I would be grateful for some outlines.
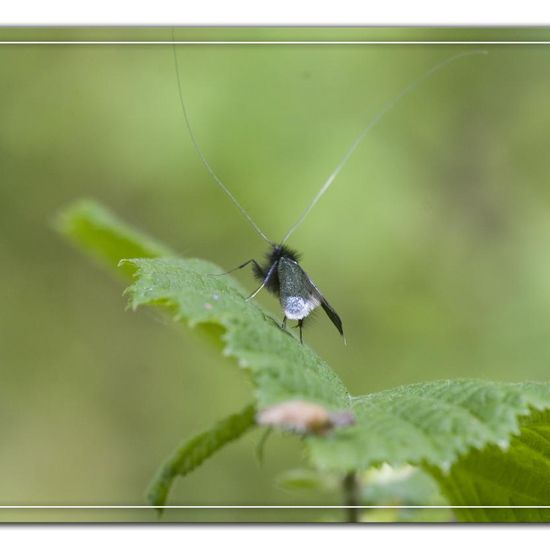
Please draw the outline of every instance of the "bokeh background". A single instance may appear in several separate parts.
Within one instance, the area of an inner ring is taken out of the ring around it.
[[[264,244],[209,177],[191,146],[179,103],[171,45],[0,45],[0,437],[0,504],[145,504],[144,492],[156,468],[179,441],[244,405],[252,390],[240,372],[189,331],[169,323],[152,311],[127,312],[124,284],[71,247],[53,229],[55,214],[76,199],[90,196],[185,255],[209,259],[228,269],[264,253]],[[467,57],[447,67],[392,110],[370,134],[289,244],[304,252],[303,265],[342,317],[348,338],[347,348],[323,313],[306,327],[305,340],[327,360],[356,395],[423,380],[464,377],[512,381],[549,379],[550,360],[550,102],[550,45],[483,45],[490,55]],[[458,45],[190,45],[177,48],[187,107],[197,136],[212,166],[271,238],[280,239],[340,160],[355,137],[384,103],[429,67],[456,53],[481,47]],[[219,454],[177,485],[169,501],[174,504],[339,504],[339,494],[291,494],[274,483],[280,473],[304,464],[301,446],[293,437],[271,437],[263,467],[253,457],[260,433],[251,433]],[[543,30],[179,29],[177,40],[545,40],[550,34]],[[2,29],[1,40],[171,40],[170,29]],[[152,511],[87,512],[86,519],[155,520]],[[4,512],[0,519],[82,519],[80,513]],[[264,294],[258,299],[279,316],[278,303]],[[169,512],[165,519],[196,519],[192,512]],[[236,275],[251,290],[256,287],[249,272]]]

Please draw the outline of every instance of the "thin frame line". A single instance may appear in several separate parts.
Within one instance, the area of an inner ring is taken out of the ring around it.
[[[4,505],[0,505],[0,510],[9,509],[120,509],[229,509],[550,509],[550,505],[543,505],[539,506],[529,505],[508,506],[502,505],[458,505],[454,506],[448,505],[341,505],[164,505],[160,506],[148,505],[18,505],[12,506]]]
[[[435,41],[315,41],[310,41],[173,41],[63,41],[0,41],[0,45],[482,45],[486,44],[501,45],[549,45],[550,41]]]
[[[241,510],[250,509],[550,509],[550,505],[533,506],[475,505],[470,506],[464,505],[451,506],[443,505],[411,505],[407,506],[387,505],[376,506],[372,505],[278,505],[165,505],[159,506],[141,505],[0,505],[0,510],[21,510],[25,509],[42,510],[56,509],[60,510],[73,509],[91,510],[102,509],[108,510],[127,509],[213,509],[217,510],[226,509],[237,509]],[[482,45],[486,44],[499,45],[549,45],[550,41],[401,41],[0,41],[0,46],[5,45]]]

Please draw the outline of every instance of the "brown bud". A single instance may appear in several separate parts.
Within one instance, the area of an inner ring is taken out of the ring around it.
[[[292,400],[269,407],[259,412],[257,416],[257,421],[260,425],[277,427],[303,434],[309,434],[324,435],[334,428],[348,426],[355,423],[355,417],[351,411],[330,411],[320,405],[313,403],[300,400]]]

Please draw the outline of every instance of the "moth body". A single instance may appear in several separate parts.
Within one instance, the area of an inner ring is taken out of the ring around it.
[[[262,265],[254,261],[254,273],[257,279],[262,283],[260,289],[264,287],[278,297],[284,313],[283,326],[285,328],[287,319],[297,320],[300,331],[300,340],[302,340],[302,327],[304,319],[315,309],[321,306],[343,337],[343,329],[341,319],[327,301],[307,274],[299,264],[300,255],[295,251],[284,245],[272,245],[266,256],[266,262]]]

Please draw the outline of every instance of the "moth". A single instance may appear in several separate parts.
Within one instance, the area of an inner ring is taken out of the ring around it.
[[[182,84],[175,43],[173,39],[173,52],[179,97],[187,129],[198,156],[212,178],[230,199],[259,235],[269,246],[265,262],[261,263],[254,259],[249,260],[222,275],[227,274],[252,264],[254,276],[262,283],[246,300],[252,300],[264,287],[278,298],[284,314],[281,329],[286,330],[287,320],[297,321],[297,326],[301,343],[303,343],[303,325],[306,318],[319,306],[323,309],[340,334],[345,340],[342,320],[313,281],[300,265],[300,254],[286,245],[287,241],[331,185],[370,130],[379,123],[383,116],[405,97],[412,93],[421,83],[446,66],[459,59],[467,56],[488,53],[478,50],[464,52],[454,55],[438,63],[410,83],[395,96],[387,102],[359,133],[326,181],[295,223],[291,227],[281,241],[275,242],[268,238],[219,177],[206,158],[193,131],[183,97]]]
[[[237,269],[241,269],[252,263],[254,275],[262,284],[246,299],[252,299],[264,287],[278,297],[284,313],[281,328],[286,329],[287,320],[296,320],[300,333],[300,340],[303,344],[303,326],[304,320],[314,309],[321,306],[340,334],[344,337],[342,321],[337,313],[299,264],[300,254],[283,244],[273,244],[266,255],[266,261],[263,265],[252,259],[240,265]]]

